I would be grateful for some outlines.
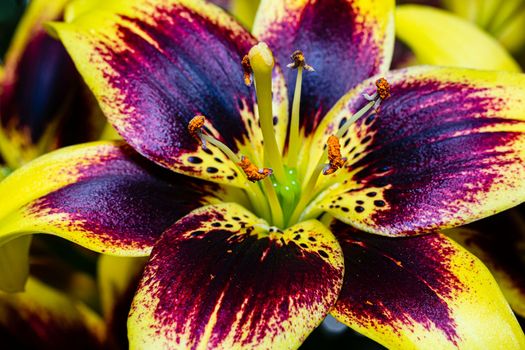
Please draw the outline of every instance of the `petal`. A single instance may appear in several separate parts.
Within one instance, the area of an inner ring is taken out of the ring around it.
[[[406,238],[389,238],[360,232],[340,222],[332,228],[343,249],[345,260],[345,277],[341,294],[332,314],[340,321],[391,349],[433,349],[438,344],[440,349],[476,349],[487,348],[519,349],[525,347],[525,336],[492,276],[479,260],[444,235],[436,234]]]
[[[408,5],[396,7],[396,36],[410,47],[415,54],[419,63],[446,66],[493,70],[503,70],[519,72],[520,68],[512,57],[496,40],[474,25],[445,11],[424,6]]]
[[[134,300],[128,324],[131,349],[212,348],[251,348],[280,349],[297,348],[310,332],[322,321],[337,298],[342,280],[343,268],[341,250],[335,238],[325,226],[314,220],[301,223],[283,231],[268,227],[266,223],[237,204],[224,204],[195,210],[165,232],[155,247]]]
[[[431,231],[437,228],[449,228],[480,219],[521,203],[525,198],[525,155],[523,151],[525,139],[525,76],[518,74],[431,67],[418,67],[391,73],[387,78],[391,86],[392,97],[382,103],[378,114],[373,112],[353,125],[342,139],[342,155],[348,157],[347,168],[331,177],[322,179],[329,184],[337,183],[330,193],[325,193],[319,206],[341,220],[365,231],[388,235],[405,235]],[[310,154],[321,154],[326,136],[337,130],[339,124],[367,102],[360,94],[365,91],[372,92],[373,78],[343,98],[326,119],[331,121],[319,131]]]
[[[68,50],[79,70],[94,93],[107,117],[121,135],[138,151],[149,159],[178,172],[218,182],[244,187],[246,181],[233,162],[217,149],[210,147],[210,152],[205,152],[187,130],[188,123],[197,113],[207,117],[207,131],[232,149],[256,161],[261,153],[262,136],[255,113],[255,88],[245,86],[241,62],[242,58],[256,42],[247,31],[216,6],[199,1],[185,0],[155,1],[127,1],[110,0],[99,4],[95,9],[73,17],[71,23],[57,23],[52,26]],[[274,105],[276,129],[287,130],[287,94],[283,79],[277,69],[275,75]],[[284,133],[279,131],[281,145],[284,141]]]
[[[0,204],[0,243],[26,233],[46,233],[60,236],[95,251],[118,255],[147,256],[161,233],[188,212],[212,200],[211,193],[219,188],[206,186],[201,182],[170,172],[144,159],[121,141],[79,145],[53,152],[28,164],[0,183],[0,197],[11,199]]]
[[[60,146],[96,139],[103,125],[103,118],[94,98],[87,90],[66,51],[60,42],[50,37],[43,29],[43,22],[61,18],[66,0],[54,1],[36,0],[31,3],[20,24],[6,56],[4,72],[0,77],[0,126],[2,130],[0,134],[0,150],[9,165],[15,168],[43,153]]]
[[[393,49],[394,35],[393,20],[394,0],[325,0],[321,1],[263,0],[259,8],[253,30],[256,37],[268,43],[277,57],[277,61],[284,65],[290,61],[290,56],[297,48],[304,52],[307,62],[315,68],[315,72],[304,74],[301,103],[302,125],[306,134],[312,132],[329,109],[349,90],[365,79],[380,72],[385,72],[389,66]],[[291,98],[294,90],[296,73],[292,70],[286,70],[286,77]]]
[[[214,3],[229,11],[233,16],[239,20],[239,22],[249,29],[252,27],[259,4],[260,0],[252,0],[248,1],[244,0],[210,0]]]
[[[445,231],[445,233],[483,261],[493,274],[507,300],[516,313],[525,318],[525,263],[523,259],[523,247],[525,247],[525,223],[522,213],[517,210],[511,210],[498,215],[463,227]]]
[[[0,339],[3,348],[12,349],[102,349],[105,333],[104,325],[100,318],[92,311],[82,304],[73,300],[60,292],[34,279],[28,281],[26,292],[22,293],[10,294],[0,292]]]

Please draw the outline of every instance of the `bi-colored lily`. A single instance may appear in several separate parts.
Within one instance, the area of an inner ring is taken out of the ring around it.
[[[339,320],[390,348],[425,348],[524,347],[525,339],[505,299],[485,265],[438,230],[471,222],[521,203],[525,197],[524,134],[525,76],[516,74],[430,67],[420,67],[387,73],[393,45],[393,1],[262,1],[254,27],[254,37],[216,6],[200,1],[134,1],[106,0],[91,9],[85,7],[69,22],[52,25],[111,122],[127,142],[104,142],[75,146],[51,153],[14,172],[0,184],[0,194],[12,200],[0,203],[0,242],[35,231],[55,234],[107,255],[150,256],[127,322],[131,348],[296,348],[330,311]]]
[[[40,155],[62,146],[98,139],[105,123],[103,116],[93,96],[84,84],[73,63],[60,41],[50,37],[43,27],[44,23],[51,20],[62,20],[64,16],[64,9],[69,0],[50,1],[44,0],[35,0],[30,3],[15,33],[6,55],[5,63],[0,72],[0,180],[8,173]],[[31,239],[27,236],[10,242],[0,250],[0,289],[10,291],[22,291],[28,272],[28,251]]]

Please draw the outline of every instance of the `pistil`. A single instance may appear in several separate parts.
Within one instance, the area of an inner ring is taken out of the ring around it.
[[[274,60],[272,52],[265,43],[261,42],[249,50],[248,56],[251,68],[253,73],[257,98],[257,104],[260,123],[264,141],[264,158],[265,166],[271,167],[278,182],[282,184],[287,182],[281,157],[281,153],[276,142],[275,133],[273,125],[272,96],[272,72],[274,65]]]

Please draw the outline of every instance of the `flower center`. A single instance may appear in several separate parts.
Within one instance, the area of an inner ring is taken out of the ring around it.
[[[291,55],[292,61],[287,68],[297,69],[297,75],[289,127],[287,158],[279,150],[273,123],[272,98],[272,74],[274,66],[273,54],[265,43],[259,43],[251,49],[241,62],[246,85],[251,86],[253,80],[255,87],[259,120],[263,138],[263,164],[254,164],[244,155],[239,156],[221,142],[201,131],[205,122],[205,116],[197,116],[191,120],[188,129],[205,150],[209,143],[218,148],[234,161],[246,176],[248,196],[257,215],[266,219],[269,223],[282,229],[316,216],[307,212],[307,208],[324,189],[316,186],[321,175],[330,175],[345,166],[346,159],[341,156],[339,140],[352,124],[373,109],[377,109],[382,101],[390,96],[389,83],[383,78],[376,82],[377,91],[372,95],[363,95],[369,102],[344,123],[335,135],[330,135],[326,141],[326,147],[313,172],[308,176],[299,176],[299,155],[302,145],[300,129],[300,108],[303,70],[314,71],[314,68],[307,64],[304,54],[300,51],[296,51]]]

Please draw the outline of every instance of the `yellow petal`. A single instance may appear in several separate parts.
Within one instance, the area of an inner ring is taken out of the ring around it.
[[[505,49],[493,38],[474,25],[466,21],[439,9],[414,5],[406,5],[397,7],[396,14],[396,35],[413,50],[419,62],[425,64],[492,70],[520,71],[519,66]]]

